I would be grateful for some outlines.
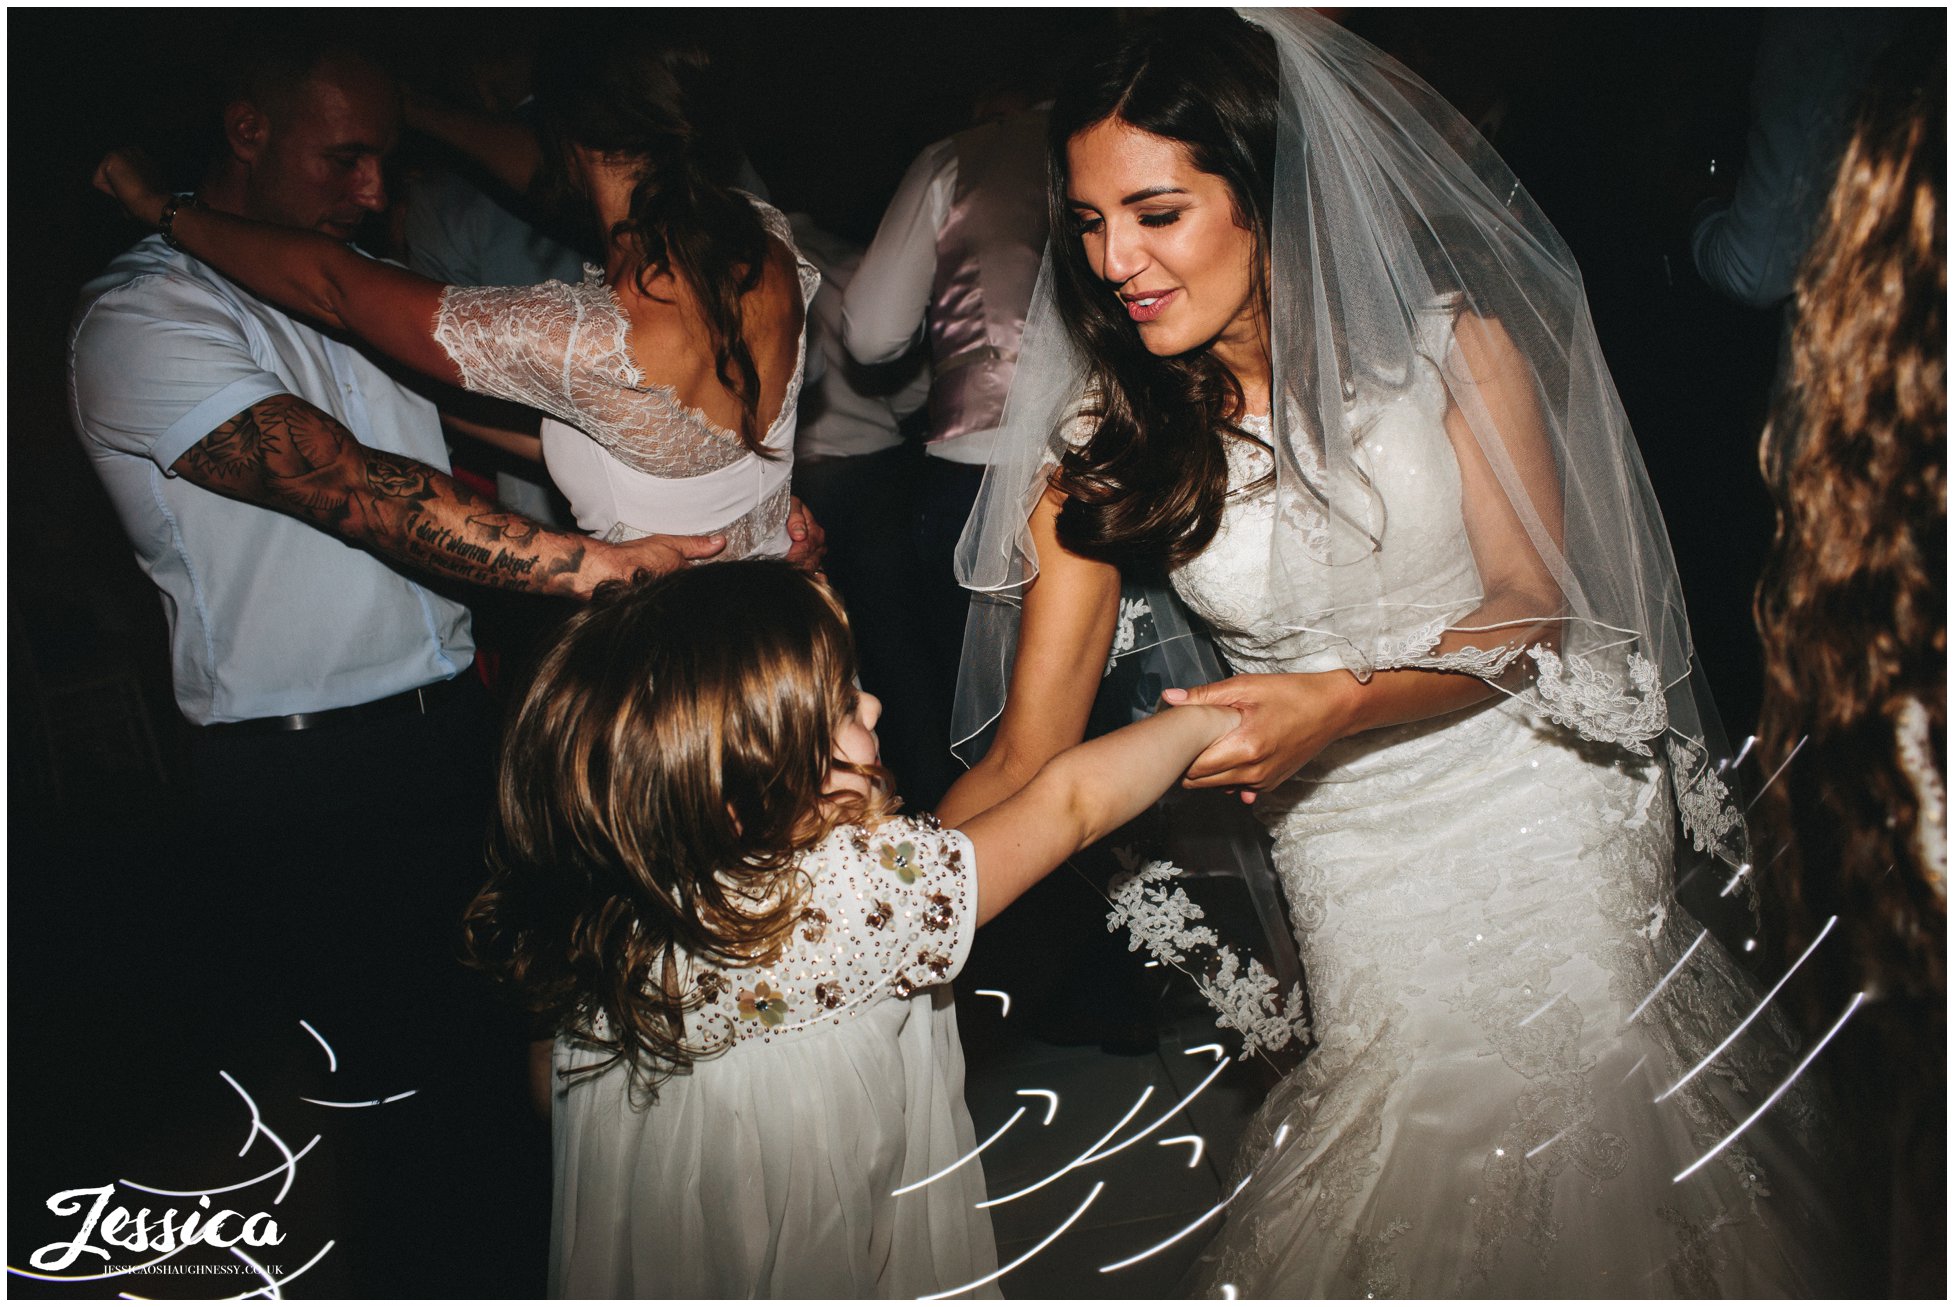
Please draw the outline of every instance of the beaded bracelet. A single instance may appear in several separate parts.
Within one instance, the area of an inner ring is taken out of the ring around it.
[[[208,208],[207,204],[194,193],[173,194],[166,202],[159,217],[158,228],[163,240],[171,249],[181,251],[183,247],[176,238],[173,231],[173,223],[180,209],[186,205],[193,210],[203,210]]]

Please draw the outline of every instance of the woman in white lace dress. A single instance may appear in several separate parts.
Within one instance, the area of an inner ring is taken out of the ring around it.
[[[966,653],[967,720],[982,720],[1009,669],[996,745],[939,809],[950,821],[1011,787],[1079,733],[1114,630],[1121,574],[1160,573],[1208,625],[1237,676],[1166,697],[1237,706],[1244,724],[1193,764],[1186,783],[1240,792],[1269,827],[1306,974],[1317,1047],[1272,1093],[1246,1135],[1227,1217],[1199,1272],[1207,1293],[1244,1296],[1799,1296],[1827,1286],[1829,1223],[1813,1184],[1813,1112],[1795,1088],[1741,1132],[1793,1069],[1787,1045],[1728,956],[1673,903],[1678,822],[1718,878],[1744,876],[1744,831],[1722,780],[1662,525],[1595,341],[1573,260],[1501,163],[1431,91],[1376,51],[1313,14],[1208,14],[1160,19],[1076,74],[1052,110],[1054,241],[1006,425],[1016,444],[992,472],[959,562],[980,599]]]
[[[726,556],[789,553],[789,480],[805,345],[803,321],[819,275],[797,252],[783,214],[719,183],[721,142],[701,109],[711,70],[690,50],[624,44],[539,70],[542,132],[519,125],[495,126],[415,101],[415,123],[475,152],[516,192],[528,191],[547,162],[582,199],[604,240],[604,267],[587,265],[582,283],[508,288],[451,287],[368,258],[335,241],[178,204],[170,239],[246,287],[286,309],[358,336],[376,349],[440,381],[540,409],[545,460],[583,530],[613,541],[658,534],[724,536]],[[156,223],[167,199],[121,156],[110,156],[97,179],[137,217]]]

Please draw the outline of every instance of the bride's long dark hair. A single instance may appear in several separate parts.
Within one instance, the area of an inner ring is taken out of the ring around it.
[[[1156,18],[1071,74],[1053,105],[1049,132],[1051,230],[1054,234],[1054,295],[1060,314],[1087,361],[1096,434],[1064,457],[1053,483],[1068,497],[1057,524],[1060,541],[1075,553],[1123,564],[1175,566],[1199,554],[1217,531],[1228,481],[1224,440],[1252,438],[1238,426],[1245,398],[1236,377],[1205,346],[1176,357],[1154,357],[1143,345],[1137,328],[1087,262],[1068,203],[1067,143],[1077,134],[1109,118],[1184,145],[1194,167],[1224,179],[1234,196],[1237,222],[1254,238],[1255,294],[1264,297],[1277,130],[1278,65],[1273,40],[1231,13],[1199,11]]]
[[[768,255],[768,235],[751,202],[728,189],[740,155],[717,96],[709,58],[700,46],[617,41],[595,52],[569,50],[538,60],[537,100],[550,161],[559,190],[566,185],[565,147],[572,143],[598,153],[642,160],[627,219],[606,237],[627,237],[638,250],[637,286],[644,291],[650,278],[669,271],[691,288],[708,325],[717,380],[740,405],[739,435],[748,448],[764,453],[758,413],[761,380],[742,331],[740,299],[760,285]]]

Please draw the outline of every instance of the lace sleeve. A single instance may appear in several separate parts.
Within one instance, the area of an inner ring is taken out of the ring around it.
[[[811,305],[821,282],[821,275],[817,267],[800,252],[787,217],[777,209],[749,193],[739,191],[752,203],[767,233],[786,247],[795,257],[804,307]]]
[[[468,390],[524,404],[582,428],[589,423],[579,412],[578,396],[588,394],[593,380],[602,385],[630,385],[633,378],[613,376],[619,359],[628,357],[625,323],[595,269],[587,269],[584,282],[576,286],[554,281],[527,287],[450,287],[444,292],[435,325],[434,337],[455,364]]]

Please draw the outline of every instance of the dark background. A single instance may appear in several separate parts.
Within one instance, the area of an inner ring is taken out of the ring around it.
[[[231,16],[201,11],[9,13],[11,196],[9,448],[10,814],[10,1258],[16,1265],[35,1244],[40,1196],[127,1173],[127,1141],[179,1119],[171,1083],[157,1084],[153,1118],[134,1082],[166,1062],[169,1005],[201,1001],[160,981],[154,942],[167,931],[178,879],[197,871],[171,864],[166,839],[184,729],[171,700],[162,612],[75,440],[66,407],[65,332],[81,285],[138,235],[87,182],[103,149],[132,141],[147,146],[190,186],[212,85],[204,56]],[[1772,523],[1755,460],[1780,330],[1778,315],[1720,301],[1693,274],[1687,252],[1687,217],[1697,201],[1726,184],[1741,157],[1758,11],[1349,11],[1344,21],[1410,64],[1487,131],[1576,254],[1587,278],[1595,323],[1668,520],[1698,641],[1734,742],[1748,733],[1757,708],[1759,660],[1749,603]],[[885,10],[657,13],[644,20],[697,26],[722,56],[747,152],[782,210],[806,210],[827,228],[865,243],[903,170],[921,147],[967,124],[973,99],[1020,61],[1087,48],[1116,29],[1120,11]],[[398,14],[343,10],[348,30],[391,51],[404,71],[438,82],[444,55],[466,38],[602,41],[622,10],[583,17],[496,10]],[[45,1289],[13,1279],[16,1294]]]

